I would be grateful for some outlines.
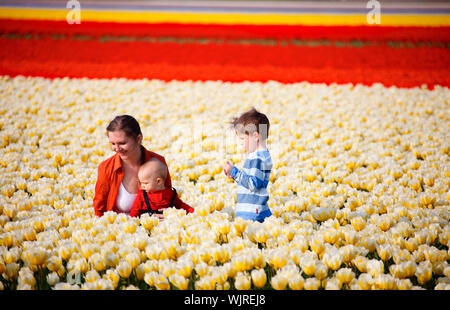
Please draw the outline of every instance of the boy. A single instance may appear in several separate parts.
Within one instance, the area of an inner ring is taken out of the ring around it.
[[[175,189],[170,187],[165,187],[164,183],[167,176],[167,168],[161,161],[156,158],[152,158],[143,164],[139,169],[138,176],[141,187],[130,211],[130,216],[135,217],[147,212],[151,214],[156,213],[162,214],[162,209],[174,206],[179,209],[183,209],[188,213],[194,212],[193,208],[181,201],[177,194]],[[147,196],[147,192],[153,194]]]
[[[265,218],[272,214],[268,206],[267,202],[269,198],[267,188],[272,167],[272,162],[271,157],[266,145],[270,125],[267,116],[253,108],[251,110],[244,113],[239,117],[234,119],[232,123],[238,137],[248,156],[241,171],[237,168],[227,161],[223,168],[226,175],[238,183],[237,194],[237,203],[235,216],[256,221],[263,222]]]

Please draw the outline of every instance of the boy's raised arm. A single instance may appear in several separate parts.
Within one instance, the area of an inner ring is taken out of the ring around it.
[[[229,173],[232,178],[240,185],[252,191],[256,191],[262,188],[267,186],[268,181],[264,181],[265,177],[265,171],[271,169],[266,169],[264,162],[258,158],[251,160],[251,166],[250,171],[253,173],[248,174],[240,170],[234,166]]]

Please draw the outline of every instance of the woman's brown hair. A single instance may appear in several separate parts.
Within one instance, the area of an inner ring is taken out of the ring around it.
[[[141,129],[139,124],[135,118],[129,115],[119,115],[114,118],[109,124],[106,129],[109,132],[120,131],[124,131],[127,136],[132,138],[137,139],[138,135],[142,135]]]

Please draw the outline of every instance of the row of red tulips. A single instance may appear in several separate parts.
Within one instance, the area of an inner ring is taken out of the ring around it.
[[[450,42],[450,27],[423,27],[363,26],[313,26],[291,25],[218,25],[165,23],[161,24],[131,23],[96,22],[83,22],[79,24],[69,24],[65,21],[16,20],[0,19],[0,33],[37,34],[43,34],[47,33],[69,35],[87,35],[98,37],[106,35],[128,36],[198,38],[247,39],[302,39],[306,40],[323,39],[346,41],[354,40],[375,41],[403,41],[416,42],[420,41],[431,42]]]
[[[0,74],[57,77],[115,78],[114,77],[187,80],[262,81],[275,80],[286,83],[305,81],[329,83],[362,83],[368,85],[379,82],[387,86],[413,87],[426,84],[430,87],[435,85],[450,86],[450,53],[445,36],[447,28],[441,33],[424,29],[413,35],[414,28],[383,27],[376,36],[371,27],[361,27],[360,38],[372,34],[371,40],[384,43],[357,47],[349,45],[337,46],[333,44],[312,46],[289,44],[257,44],[222,41],[198,42],[133,41],[121,40],[103,41],[98,39],[100,35],[111,34],[117,38],[123,35],[168,36],[186,38],[214,37],[218,38],[270,38],[272,34],[281,38],[293,37],[302,39],[326,37],[331,40],[338,38],[351,38],[353,33],[357,33],[354,27],[311,27],[273,26],[179,25],[144,25],[104,23],[83,23],[79,25],[69,25],[65,22],[35,21],[36,25],[26,21],[22,23],[0,19]],[[409,47],[392,47],[384,42],[386,36],[392,38],[396,31],[404,40],[409,32],[414,40],[427,37],[428,42],[444,42],[444,46],[424,45]],[[308,29],[303,33],[299,33],[300,29]]]

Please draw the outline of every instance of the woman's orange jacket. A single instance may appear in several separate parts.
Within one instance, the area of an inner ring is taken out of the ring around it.
[[[112,211],[119,212],[116,206],[116,201],[119,188],[124,176],[121,159],[119,154],[115,154],[101,163],[98,168],[98,174],[93,203],[95,214],[100,217],[107,211]],[[148,150],[142,147],[145,155],[145,161],[147,161],[151,158],[156,158],[163,162],[167,166],[164,157]],[[167,170],[167,177],[165,181],[165,187],[171,187],[171,180],[168,168]]]

